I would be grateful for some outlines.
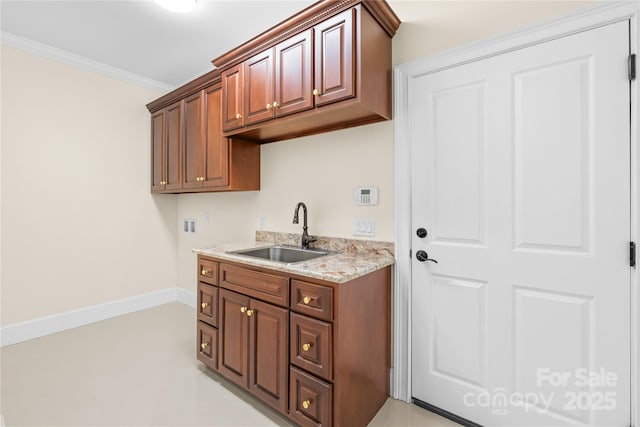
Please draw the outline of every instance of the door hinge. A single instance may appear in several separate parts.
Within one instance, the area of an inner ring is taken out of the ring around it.
[[[410,249],[410,259],[412,259],[412,249]]]
[[[636,246],[635,242],[630,242],[629,249],[629,260],[631,268],[636,266]]]
[[[628,76],[630,81],[635,80],[636,76],[636,54],[630,54],[628,60]]]

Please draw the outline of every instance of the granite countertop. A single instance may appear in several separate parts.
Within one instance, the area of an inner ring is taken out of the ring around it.
[[[322,237],[317,237],[317,241],[311,244],[312,249],[330,250],[333,254],[307,261],[289,264],[229,253],[233,251],[271,246],[275,244],[293,246],[299,246],[300,234],[294,234],[257,231],[255,241],[242,243],[218,244],[203,248],[192,249],[194,253],[243,264],[268,268],[273,270],[285,272],[336,283],[344,283],[395,263],[392,243],[362,240]]]

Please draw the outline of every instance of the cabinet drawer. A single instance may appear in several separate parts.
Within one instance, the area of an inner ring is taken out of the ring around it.
[[[326,427],[332,425],[332,386],[312,376],[291,366],[290,371],[290,417],[297,423],[302,426],[311,426],[315,427],[320,426]]]
[[[289,306],[289,280],[288,278],[233,266],[225,264],[221,264],[220,285],[228,289],[253,297],[282,306]]]
[[[218,330],[202,322],[198,322],[197,345],[197,359],[201,361],[211,368],[217,371],[217,354]]]
[[[332,379],[332,325],[327,323],[291,312],[290,333],[290,359],[292,363],[323,378],[330,380]]]
[[[304,282],[296,280],[292,280],[291,285],[291,308],[296,311],[305,314],[322,319],[331,321],[333,318],[333,289],[330,287]]]
[[[197,306],[198,320],[208,323],[212,326],[217,327],[218,295],[218,289],[219,288],[202,283],[198,283]]]
[[[218,285],[218,263],[198,256],[198,281],[207,283],[213,285]]]

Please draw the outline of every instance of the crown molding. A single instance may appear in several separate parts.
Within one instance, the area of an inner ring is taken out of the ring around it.
[[[0,44],[9,47],[17,49],[52,60],[63,63],[88,71],[143,87],[165,92],[175,89],[175,87],[167,84],[132,73],[82,56],[13,34],[5,31],[0,31]]]

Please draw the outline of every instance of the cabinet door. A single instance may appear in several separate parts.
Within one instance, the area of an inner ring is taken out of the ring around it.
[[[182,119],[182,100],[168,107],[165,114],[166,146],[166,154],[165,158],[167,173],[165,177],[166,186],[165,187],[166,190],[175,190],[181,188],[180,164],[183,128]]]
[[[223,130],[227,131],[245,126],[243,117],[244,107],[243,103],[244,99],[244,71],[243,64],[239,64],[221,73],[222,89],[222,110]]]
[[[202,150],[204,134],[203,122],[204,90],[185,99],[184,106],[184,143],[183,184],[184,188],[192,188],[201,186],[200,178],[202,173],[199,166],[200,151]]]
[[[203,187],[222,187],[228,185],[229,179],[229,140],[222,135],[222,116],[221,112],[222,102],[222,94],[219,88],[210,88],[205,91],[206,118],[206,129],[205,140],[203,145],[204,149],[202,156],[202,166],[201,173],[204,181]]]
[[[164,190],[164,178],[166,175],[166,163],[164,160],[165,156],[164,131],[165,111],[164,109],[153,114],[151,122],[152,142],[152,163],[151,186],[152,192]]]
[[[260,399],[282,412],[286,413],[288,401],[288,385],[287,381],[288,365],[288,310],[255,300],[251,300],[250,313],[250,352],[249,367],[250,391]]]
[[[315,98],[315,105],[318,106],[334,102],[355,96],[355,73],[356,69],[354,55],[355,15],[357,11],[355,7],[322,22],[314,27],[315,43],[315,90],[317,94]]]
[[[312,31],[311,29],[278,44],[275,49],[276,73],[275,89],[277,105],[275,111],[276,117],[312,108],[313,104],[312,89]]]
[[[251,124],[270,119],[274,117],[274,111],[272,105],[275,100],[274,79],[273,49],[269,49],[245,61],[244,65],[245,93],[245,125]]]
[[[249,298],[245,296],[220,288],[218,298],[219,304],[218,314],[219,328],[218,363],[219,372],[225,377],[243,387],[248,387],[248,370],[249,318],[246,313],[249,306]]]

